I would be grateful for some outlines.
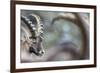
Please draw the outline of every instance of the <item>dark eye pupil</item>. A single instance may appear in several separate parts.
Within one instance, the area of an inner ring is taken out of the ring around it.
[[[33,44],[36,44],[36,41],[33,41]]]
[[[36,37],[34,36],[32,36],[28,38],[32,39],[36,39]]]

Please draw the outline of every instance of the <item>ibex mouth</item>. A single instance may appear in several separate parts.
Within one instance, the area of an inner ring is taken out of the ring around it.
[[[44,53],[44,51],[42,50],[38,51],[32,47],[29,48],[29,53],[32,53],[38,56],[42,56]]]

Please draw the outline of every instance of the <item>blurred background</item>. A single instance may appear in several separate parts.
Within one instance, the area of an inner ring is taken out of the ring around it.
[[[44,47],[43,49],[45,50],[45,54],[44,55],[39,57],[40,56],[32,55],[26,55],[21,59],[22,63],[23,61],[28,62],[37,62],[54,61],[59,61],[76,60],[81,60],[83,56],[83,52],[85,48],[83,48],[84,44],[83,34],[80,27],[78,27],[74,20],[78,20],[76,14],[80,14],[80,15],[84,20],[87,24],[88,28],[89,26],[89,13],[79,13],[67,12],[63,12],[49,11],[29,10],[21,10],[21,15],[27,15],[32,14],[32,13],[37,15],[40,16],[41,20],[44,25],[44,33],[43,38],[44,36],[43,43],[43,47]],[[84,51],[87,53],[85,53],[86,55],[84,59],[89,59],[89,47],[88,49]],[[82,24],[80,23],[79,23],[80,25]],[[25,54],[20,54],[23,55]]]

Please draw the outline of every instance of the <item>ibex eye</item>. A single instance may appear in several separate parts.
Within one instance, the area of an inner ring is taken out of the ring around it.
[[[32,47],[30,47],[29,50],[30,53],[33,53],[34,52],[34,48]]]
[[[36,37],[34,36],[32,36],[28,38],[32,39],[36,39]]]
[[[34,44],[36,44],[36,41],[31,42]]]

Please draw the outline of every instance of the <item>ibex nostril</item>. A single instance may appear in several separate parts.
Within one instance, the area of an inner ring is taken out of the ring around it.
[[[43,50],[39,52],[41,53],[40,54],[42,55],[46,52]]]
[[[43,49],[42,53],[45,54],[45,51]]]
[[[41,54],[44,54],[43,50],[42,52],[41,50]]]

